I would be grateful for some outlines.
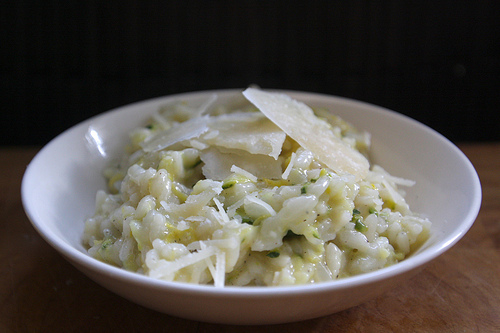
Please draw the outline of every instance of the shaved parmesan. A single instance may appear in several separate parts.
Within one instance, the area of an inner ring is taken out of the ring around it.
[[[161,150],[171,146],[176,143],[191,139],[196,138],[208,130],[208,116],[200,116],[188,120],[170,128],[167,130],[161,132],[140,144],[145,152],[153,152]]]
[[[264,178],[275,179],[280,177],[282,173],[281,166],[281,160],[276,160],[268,155],[256,154],[251,154],[243,150],[222,150],[215,147],[212,147],[201,152],[201,160],[203,161],[204,165],[202,169],[205,177],[209,179],[219,180],[223,180],[231,175],[233,165],[239,166],[259,178]]]
[[[311,109],[306,105],[283,94],[265,92],[261,90],[253,88],[248,88],[243,92],[244,96],[262,112],[267,117],[287,134],[304,148],[311,151],[320,161],[338,174],[351,174],[355,176],[356,180],[360,180],[366,177],[369,169],[369,162],[362,154],[345,143],[333,133],[328,123],[316,117]]]
[[[217,94],[212,94],[197,110],[197,115],[200,116],[206,114],[217,100],[218,97]]]
[[[230,114],[224,114],[216,117],[212,117],[209,125],[210,130],[203,138],[207,144],[221,147],[244,150],[253,154],[262,154],[271,156],[276,160],[281,152],[283,144],[286,138],[286,134],[272,122],[259,112],[239,112]]]

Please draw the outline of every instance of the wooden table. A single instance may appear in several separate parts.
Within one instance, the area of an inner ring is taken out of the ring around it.
[[[70,331],[93,332],[141,332],[157,331],[180,332],[298,332],[370,332],[380,331],[403,332],[500,332],[500,143],[464,144],[458,145],[470,159],[478,171],[483,187],[483,202],[477,221],[463,239],[449,251],[427,266],[422,272],[394,291],[359,306],[325,317],[297,323],[260,327],[215,325],[181,319],[162,314],[134,304],[104,289],[79,272],[43,241],[33,228],[24,213],[20,197],[20,184],[26,166],[39,149],[35,148],[0,148],[0,202],[1,206],[0,261],[0,332],[51,332]]]

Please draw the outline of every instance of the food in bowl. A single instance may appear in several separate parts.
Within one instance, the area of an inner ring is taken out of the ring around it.
[[[130,133],[130,141],[121,159],[104,170],[109,188],[97,192],[95,214],[85,221],[84,241],[92,257],[117,266],[163,280],[222,286],[278,286],[324,282],[377,270],[405,259],[428,239],[431,221],[411,211],[404,197],[402,187],[414,185],[412,181],[391,175],[380,166],[369,164],[370,138],[368,133],[360,131],[333,114],[335,110],[314,109],[283,94],[248,88],[235,101],[218,104],[216,94],[201,105],[194,106],[182,101],[161,107],[153,117]]]

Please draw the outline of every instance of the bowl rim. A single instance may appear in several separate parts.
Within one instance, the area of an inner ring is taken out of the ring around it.
[[[21,198],[24,210],[33,227],[46,242],[74,265],[79,266],[103,275],[111,276],[116,279],[135,283],[145,286],[188,293],[234,297],[256,298],[282,296],[291,297],[301,294],[319,293],[347,288],[354,288],[358,286],[373,283],[403,274],[424,266],[453,247],[469,230],[475,222],[481,206],[482,194],[480,179],[473,165],[463,152],[453,143],[441,134],[428,126],[404,114],[373,104],[349,98],[321,93],[281,89],[263,89],[267,91],[279,92],[287,94],[294,98],[323,98],[335,100],[342,103],[370,109],[370,112],[382,113],[411,122],[422,130],[440,140],[460,158],[473,182],[471,207],[456,229],[437,243],[430,245],[431,251],[423,251],[407,258],[397,264],[379,269],[375,271],[331,281],[300,285],[286,286],[232,286],[216,287],[212,285],[202,285],[180,282],[173,282],[156,279],[102,262],[75,248],[61,239],[50,230],[45,228],[43,222],[37,220],[31,210],[31,203],[28,196],[30,178],[39,160],[51,147],[78,128],[93,123],[104,117],[132,108],[138,108],[150,103],[154,104],[167,99],[198,97],[210,94],[231,94],[240,92],[244,89],[216,89],[179,93],[156,97],[139,101],[114,108],[91,117],[70,127],[52,139],[35,155],[26,168],[21,185]]]

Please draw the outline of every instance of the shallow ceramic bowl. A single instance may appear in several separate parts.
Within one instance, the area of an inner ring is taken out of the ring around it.
[[[30,163],[23,178],[22,197],[25,210],[34,227],[49,244],[86,275],[111,291],[143,306],[172,315],[201,321],[234,324],[267,324],[297,321],[326,315],[355,306],[395,288],[422,269],[425,265],[452,247],[469,229],[477,216],[481,201],[481,188],[477,174],[471,163],[458,148],[440,134],[416,121],[395,112],[361,102],[319,94],[285,91],[289,95],[312,106],[325,107],[362,129],[372,133],[372,161],[382,166],[393,175],[415,180],[417,185],[407,190],[407,199],[412,210],[428,216],[432,222],[432,237],[412,256],[393,266],[370,273],[326,283],[287,287],[228,287],[222,288],[161,281],[108,265],[90,257],[82,243],[84,220],[93,214],[95,192],[106,187],[101,171],[110,160],[120,154],[127,139],[128,131],[144,123],[148,116],[157,110],[160,105],[178,100],[202,101],[216,92],[222,101],[240,94],[239,89],[190,93],[164,97],[137,103],[113,110],[87,120],[69,129],[47,144]]]

